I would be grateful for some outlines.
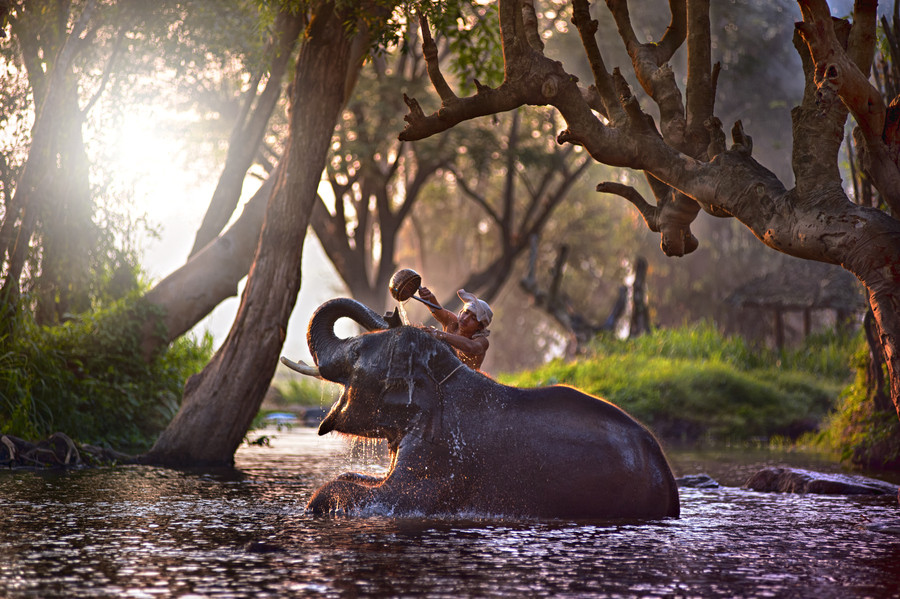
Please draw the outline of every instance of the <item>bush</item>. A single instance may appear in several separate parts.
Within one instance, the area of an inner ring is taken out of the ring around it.
[[[869,357],[867,343],[861,342],[854,357],[854,364],[857,368],[855,381],[845,389],[834,412],[828,417],[821,433],[808,436],[802,441],[818,449],[837,452],[842,460],[858,467],[875,470],[900,470],[900,421],[895,410],[877,410],[865,383],[867,363]]]
[[[41,328],[25,315],[0,317],[3,330],[13,331],[0,339],[0,433],[36,440],[58,431],[64,432],[77,441],[127,451],[146,450],[177,411],[186,379],[206,365],[212,353],[212,338],[207,334],[201,341],[182,337],[149,362],[142,358],[140,348],[141,326],[152,309],[134,295],[117,302],[109,308],[85,315],[59,326]]]
[[[840,350],[829,349],[824,359],[814,343],[823,343],[823,338],[810,339],[810,345],[792,352],[752,351],[739,337],[723,337],[708,322],[671,330],[659,330],[636,339],[620,340],[610,336],[597,339],[586,356],[573,362],[555,361],[534,371],[500,377],[504,382],[519,386],[537,386],[556,383],[568,384],[606,399],[623,408],[667,440],[681,442],[742,442],[780,437],[794,438],[817,427],[832,407],[850,374],[849,359],[851,340],[832,335],[827,347],[844,348],[843,368],[838,367]]]
[[[306,377],[302,379],[285,379],[274,383],[281,395],[281,401],[287,405],[306,406],[321,406],[333,403],[334,397],[339,387],[336,383]]]

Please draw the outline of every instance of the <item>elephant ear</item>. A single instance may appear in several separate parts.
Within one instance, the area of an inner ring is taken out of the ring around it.
[[[385,313],[384,318],[385,321],[391,329],[403,326],[403,322],[401,317],[399,313],[399,308],[395,308],[393,312],[389,312]]]

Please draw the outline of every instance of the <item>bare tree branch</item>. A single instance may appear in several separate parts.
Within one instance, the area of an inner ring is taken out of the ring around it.
[[[430,31],[426,17],[423,15],[419,17],[420,29],[422,36],[422,50],[428,74],[431,81],[442,102],[451,103],[457,99],[441,73],[439,62],[438,50]]]
[[[681,93],[675,81],[671,67],[666,64],[685,39],[686,32],[685,1],[671,0],[672,20],[664,36],[665,43],[639,43],[633,30],[626,0],[607,0],[607,4],[612,14],[632,62],[633,69],[642,88],[656,102],[660,109],[661,127],[664,137],[677,147],[683,143],[685,138],[685,114]]]
[[[533,0],[522,0],[523,27],[526,38],[530,46],[538,52],[543,52],[544,48],[544,44],[538,30],[538,21]]]
[[[119,28],[109,57],[106,62],[98,87],[80,112],[84,119],[102,95],[111,76],[114,64],[120,54],[125,35],[126,29],[124,26]]]
[[[884,103],[880,95],[868,82],[867,77],[852,60],[836,37],[827,3],[823,0],[799,0],[804,21],[797,25],[798,31],[807,45],[816,64],[815,74],[820,97],[823,101],[826,96],[837,93],[852,112],[868,138],[880,135],[883,129]]]
[[[596,40],[596,34],[598,27],[598,22],[590,17],[590,3],[586,0],[573,0],[573,21],[578,31],[590,65],[594,80],[593,89],[599,96],[603,108],[600,112],[614,124],[624,122],[625,116],[617,100],[615,87],[611,76],[607,70]]]
[[[656,206],[649,204],[637,190],[630,186],[615,182],[610,181],[601,183],[596,186],[596,192],[614,194],[624,198],[631,203],[637,208],[644,219],[645,223],[650,230],[654,232],[659,232],[658,217],[659,219],[659,210]]]
[[[485,211],[491,219],[498,224],[502,223],[502,218],[487,201],[486,198],[475,190],[471,188],[465,178],[459,174],[457,170],[452,165],[447,170],[453,174],[457,185],[463,192],[467,196]]]
[[[858,2],[855,13],[858,17],[851,33],[851,47],[857,56],[865,57],[868,52],[868,59],[860,58],[864,72],[843,47],[836,36],[827,4],[824,0],[799,0],[804,21],[796,26],[816,64],[815,73],[819,101],[827,103],[831,97],[838,97],[854,116],[865,141],[865,154],[863,162],[875,186],[881,193],[885,201],[895,213],[900,213],[900,171],[897,164],[892,160],[882,137],[885,127],[886,106],[880,92],[869,83],[866,73],[871,62],[875,26],[874,1]]]
[[[696,159],[704,156],[709,143],[708,133],[705,124],[714,114],[715,90],[712,83],[710,22],[709,17],[709,0],[690,0],[687,4],[688,34],[688,78],[686,86],[686,151]]]
[[[670,0],[669,5],[671,16],[671,20],[658,45],[659,63],[668,62],[671,58],[684,42],[688,28],[686,6],[685,0]]]

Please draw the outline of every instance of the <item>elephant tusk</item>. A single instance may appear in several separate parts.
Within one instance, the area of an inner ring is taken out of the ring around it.
[[[314,366],[311,366],[301,361],[295,362],[283,356],[279,359],[284,365],[295,371],[308,376],[311,376],[322,379],[323,378],[320,373],[318,368]]]

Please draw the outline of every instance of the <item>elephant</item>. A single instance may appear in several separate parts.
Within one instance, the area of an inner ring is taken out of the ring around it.
[[[309,513],[324,513],[480,517],[516,517],[546,519],[659,519],[679,516],[680,507],[676,481],[657,439],[642,425],[617,406],[564,385],[525,389],[504,385],[464,365],[449,347],[418,327],[393,322],[353,299],[337,298],[320,305],[310,321],[307,338],[316,366],[301,368],[286,358],[282,360],[300,371],[342,384],[343,392],[319,425],[320,436],[333,431],[360,437],[386,439],[391,454],[390,471],[382,478],[347,472],[317,489],[307,504]],[[368,331],[342,340],[334,332],[335,321],[344,316],[353,319]]]

